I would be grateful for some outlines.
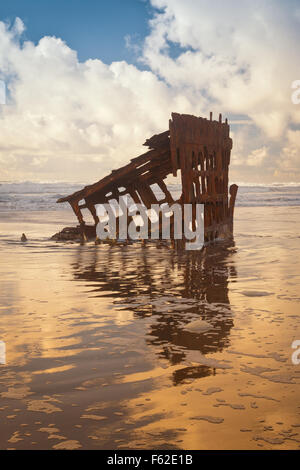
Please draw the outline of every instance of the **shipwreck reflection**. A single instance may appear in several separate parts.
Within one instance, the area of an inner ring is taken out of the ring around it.
[[[77,260],[73,265],[75,281],[82,280],[89,288],[89,295],[96,297],[109,297],[118,310],[131,311],[136,319],[151,317],[150,326],[145,337],[148,346],[154,348],[155,354],[160,358],[168,361],[171,365],[182,364],[182,368],[177,369],[173,374],[174,385],[189,379],[203,377],[216,373],[215,368],[205,365],[189,365],[189,355],[192,351],[205,355],[220,351],[229,346],[231,329],[233,325],[233,321],[228,294],[229,279],[237,276],[234,265],[233,256],[235,252],[234,242],[205,248],[202,252],[177,252],[163,247],[159,249],[152,247],[97,247],[87,258],[87,253],[78,249]],[[210,331],[189,331],[189,323],[201,320],[211,325]]]

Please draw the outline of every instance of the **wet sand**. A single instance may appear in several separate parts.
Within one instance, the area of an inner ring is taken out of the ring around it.
[[[0,365],[0,449],[11,449],[296,449],[300,449],[300,366],[292,363],[292,341],[300,338],[300,273],[300,207],[237,207],[235,218],[235,243],[207,248],[201,254],[194,252],[177,253],[164,247],[142,246],[118,247],[54,243],[46,239],[74,219],[70,211],[25,214],[14,212],[0,214],[0,317],[0,339],[6,343],[6,365]],[[23,244],[17,240],[24,231],[29,241]]]

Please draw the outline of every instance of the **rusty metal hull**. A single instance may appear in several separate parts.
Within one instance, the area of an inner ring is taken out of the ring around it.
[[[125,166],[113,171],[101,180],[57,201],[58,203],[69,202],[80,223],[82,237],[88,236],[81,209],[87,209],[91,212],[96,226],[99,221],[95,206],[117,200],[122,196],[128,195],[132,201],[150,208],[154,204],[192,204],[193,208],[198,204],[204,204],[204,225],[205,241],[209,242],[222,238],[227,239],[232,237],[233,231],[233,218],[235,202],[238,187],[234,184],[229,187],[228,178],[232,140],[230,136],[230,128],[227,121],[222,122],[222,115],[218,121],[212,120],[212,112],[209,119],[182,114],[173,113],[169,123],[169,130],[165,131],[146,140],[145,145],[149,148],[147,152],[133,159]],[[178,200],[174,200],[164,180],[169,175],[177,176],[180,171],[182,194]],[[152,188],[154,184],[158,185],[164,196],[163,199],[158,200]],[[179,247],[184,245],[184,241],[174,240],[173,244]],[[193,225],[196,216],[193,211]],[[174,238],[171,231],[170,239]]]

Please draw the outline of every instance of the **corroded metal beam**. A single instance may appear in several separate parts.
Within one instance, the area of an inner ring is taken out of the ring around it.
[[[198,202],[204,204],[204,219],[205,241],[212,241],[219,237],[228,238],[232,236],[234,207],[238,186],[233,185],[228,189],[228,177],[232,140],[230,136],[230,128],[226,119],[224,123],[220,113],[218,121],[214,121],[210,112],[210,119],[181,114],[173,113],[172,118],[169,122],[169,130],[148,139],[145,143],[151,150],[131,160],[129,164],[116,170],[96,183],[65,197],[61,198],[56,202],[69,202],[78,219],[83,235],[86,231],[81,209],[87,209],[91,212],[96,226],[99,220],[96,211],[95,205],[108,203],[113,199],[126,195],[130,196],[135,203],[142,203],[148,208],[153,204],[159,204],[166,202],[170,205],[175,202],[164,180],[169,175],[177,176],[180,171],[182,194],[177,202],[181,204],[193,204],[193,210]],[[152,184],[157,184],[164,195],[164,199],[159,201],[152,188]],[[196,212],[194,209],[192,224],[195,225]]]

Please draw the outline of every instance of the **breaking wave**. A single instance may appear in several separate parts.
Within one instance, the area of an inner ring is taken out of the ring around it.
[[[0,211],[24,210],[30,211],[60,210],[69,208],[67,204],[56,204],[57,199],[73,192],[77,191],[83,187],[85,183],[43,182],[0,182]],[[261,206],[300,206],[300,184],[295,183],[285,184],[259,185],[240,183],[236,204],[238,206],[250,207]],[[175,197],[180,195],[181,187],[179,184],[169,186],[171,192]],[[154,186],[154,192],[157,192]]]

